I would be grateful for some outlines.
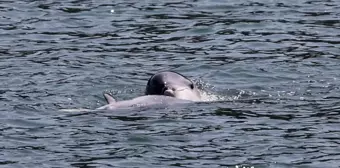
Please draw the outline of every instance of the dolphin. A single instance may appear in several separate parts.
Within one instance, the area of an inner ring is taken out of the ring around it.
[[[110,95],[104,92],[104,96],[108,104],[98,108],[95,110],[112,110],[126,108],[145,107],[149,107],[157,105],[166,106],[177,104],[182,104],[191,103],[194,101],[178,99],[174,97],[167,96],[161,95],[149,95],[137,97],[133,99],[129,100],[117,101]]]
[[[163,71],[155,74],[150,77],[147,83],[146,89],[145,90],[145,94],[148,95],[163,95],[172,97],[185,100],[197,101],[201,101],[201,95],[196,85],[188,78],[179,73],[171,71]]]
[[[137,97],[131,100],[117,101],[111,96],[105,92],[104,96],[108,104],[104,106],[97,108],[97,110],[110,110],[123,108],[140,107],[146,107],[150,106],[157,105],[167,106],[177,104],[191,103],[195,101],[200,101],[201,97],[197,87],[190,79],[176,72],[170,71],[163,71],[155,74],[150,77],[147,83],[144,96]]]
[[[181,104],[192,103],[197,101],[201,101],[200,93],[198,89],[192,81],[186,77],[176,72],[170,71],[163,71],[155,74],[150,77],[147,83],[144,96],[137,97],[130,100],[117,101],[110,95],[104,92],[104,96],[108,104],[98,108],[95,110],[112,110],[126,108],[142,107],[146,107],[158,105],[165,106],[169,106],[177,104]],[[65,109],[61,111],[80,111],[78,110],[87,111],[92,111],[94,110],[82,109]]]

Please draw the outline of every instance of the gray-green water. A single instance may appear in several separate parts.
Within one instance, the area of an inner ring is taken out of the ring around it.
[[[0,139],[0,167],[189,167],[201,167],[308,168],[338,168],[340,164],[340,59],[340,0],[309,0],[293,1],[259,0],[255,1],[241,0],[173,0],[77,1],[41,1],[35,0],[17,1],[0,1]],[[171,69],[193,78],[211,96],[218,100],[181,107],[148,109],[136,111],[131,110],[91,113],[68,113],[57,111],[62,108],[95,108],[105,104],[102,93],[109,91],[119,100],[127,99],[142,95],[148,78],[156,71]]]

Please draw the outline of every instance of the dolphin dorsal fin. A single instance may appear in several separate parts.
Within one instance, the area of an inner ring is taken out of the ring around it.
[[[116,101],[112,96],[106,93],[104,93],[104,96],[108,104],[115,103]]]

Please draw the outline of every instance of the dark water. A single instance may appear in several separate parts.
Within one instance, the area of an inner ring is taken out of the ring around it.
[[[0,5],[0,83],[0,167],[178,167],[281,168],[338,168],[340,164],[340,54],[340,0],[260,0],[256,1],[244,0],[167,0],[63,1],[23,1],[1,0]],[[60,108],[95,108],[105,104],[102,93],[110,92],[119,100],[127,99],[142,95],[147,79],[158,70],[172,69],[193,78],[215,101],[194,104],[181,108],[154,109],[90,113],[83,112],[73,113],[59,112]]]

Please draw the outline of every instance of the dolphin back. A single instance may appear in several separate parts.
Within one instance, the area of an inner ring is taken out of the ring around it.
[[[167,106],[170,105],[188,103],[192,103],[193,101],[179,99],[172,97],[160,95],[150,95],[142,96],[129,100],[118,101],[118,102],[111,96],[107,94],[104,94],[104,96],[108,103],[107,105],[97,108],[99,110],[104,110],[102,109],[110,110],[122,108],[144,107],[145,107],[157,105],[163,105]]]

